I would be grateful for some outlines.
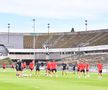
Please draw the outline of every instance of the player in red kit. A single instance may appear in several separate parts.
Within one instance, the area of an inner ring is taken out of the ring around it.
[[[27,76],[25,72],[27,71],[25,71],[26,67],[26,62],[23,62],[21,66],[22,66],[22,70],[23,70],[22,74],[23,76]]]
[[[24,76],[24,62],[21,63],[22,71],[22,76]]]
[[[2,67],[4,70],[5,73],[6,66],[5,62],[4,64],[3,62]]]
[[[52,65],[52,72],[54,76],[57,71],[57,65],[54,59],[51,63]]]
[[[15,67],[15,66],[12,62],[11,67],[13,70]]]
[[[80,68],[81,76],[83,74],[85,77],[85,66],[84,61],[81,61],[81,65]]]
[[[30,74],[30,76],[32,76],[32,72],[34,68],[34,59],[31,63],[30,61],[29,67],[31,71]]]
[[[80,63],[77,63],[77,70],[78,76],[80,79],[80,70],[81,66]]]
[[[89,71],[90,65],[86,60],[85,62],[85,66],[86,76],[89,77]]]
[[[83,61],[81,59],[80,64],[79,62],[77,66],[78,70],[77,69],[78,73],[78,77],[79,79],[82,75],[82,73],[85,77],[85,65]]]
[[[46,70],[47,76],[52,76],[52,64],[49,60],[47,63],[47,64],[46,68],[47,66]]]
[[[103,67],[102,62],[101,64],[99,60],[97,64],[98,74],[98,78],[102,78],[102,69]]]
[[[23,63],[23,68],[25,69],[27,65],[26,66],[26,62]]]
[[[4,68],[3,72],[5,72],[6,66],[6,64],[4,62],[2,65],[3,70]]]
[[[31,72],[34,68],[34,66],[32,62],[29,64],[30,71],[31,69]]]

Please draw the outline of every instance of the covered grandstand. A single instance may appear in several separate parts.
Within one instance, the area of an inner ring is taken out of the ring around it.
[[[6,45],[9,50],[9,55],[12,60],[22,59],[25,60],[31,60],[35,58],[37,60],[42,60],[53,59],[57,60],[66,59],[67,57],[71,57],[71,60],[76,54],[78,57],[80,52],[80,58],[81,56],[82,55],[93,54],[106,54],[107,56],[108,50],[108,29],[104,29],[102,30],[85,31],[77,32],[71,32],[53,33],[34,33],[36,34],[30,33],[0,33],[0,42],[5,45]],[[33,38],[35,34],[35,49],[33,49],[34,47],[33,48],[34,43]],[[47,50],[44,46],[46,45],[48,48]],[[35,56],[34,58],[34,54],[35,52]]]

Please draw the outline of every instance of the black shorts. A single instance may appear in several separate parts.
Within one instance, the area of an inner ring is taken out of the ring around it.
[[[63,71],[68,69],[65,68],[62,69]]]
[[[18,71],[22,71],[22,68],[20,67],[19,66]]]
[[[102,73],[102,70],[99,70],[98,73]]]
[[[75,71],[75,69],[72,70]]]
[[[57,69],[52,69],[52,72],[55,72],[53,71],[57,72]]]
[[[40,71],[40,69],[38,68],[36,68],[36,71]]]
[[[79,71],[85,73],[85,70],[83,69]]]

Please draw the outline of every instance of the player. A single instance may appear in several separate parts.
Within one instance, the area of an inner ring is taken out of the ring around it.
[[[48,61],[46,65],[47,68],[46,69],[47,76],[52,76],[52,65],[50,61]]]
[[[22,60],[18,60],[16,64],[16,68],[15,66],[16,70],[16,76],[21,77],[22,77]]]
[[[75,63],[71,65],[73,66],[72,70],[73,68],[73,74],[75,74],[76,68],[76,64]]]
[[[85,65],[83,60],[81,60],[77,65],[78,77],[79,79],[82,75],[82,73],[85,77]]]
[[[51,65],[52,63],[52,74],[55,75],[57,71],[57,65],[55,61],[56,60],[52,60]]]
[[[5,72],[6,66],[6,64],[4,63],[2,64],[3,72]]]
[[[78,78],[80,78],[80,73],[81,63],[78,62],[77,64],[77,68]]]
[[[14,63],[12,63],[11,66],[12,69],[16,68],[15,67]]]
[[[29,67],[31,71],[34,69],[34,61],[32,61],[31,63],[30,61]]]
[[[62,75],[67,75],[67,72],[68,68],[69,68],[67,63],[65,62],[63,62],[62,67]]]
[[[3,70],[4,69],[6,69],[6,64],[4,62],[2,65]]]
[[[22,70],[24,70],[24,63],[22,63],[21,66],[22,66]]]
[[[26,62],[23,62],[22,64],[22,68],[23,70],[26,69],[26,65],[27,67]]]
[[[41,63],[38,61],[37,60],[36,67],[36,75],[39,76],[40,69]]]
[[[102,62],[101,64],[99,60],[97,64],[98,72],[98,77],[99,79],[102,78],[102,69],[103,67]]]
[[[80,66],[80,70],[81,74],[80,74],[82,77],[82,73],[85,77],[85,67],[84,60],[81,60]]]
[[[30,76],[32,76],[32,72],[34,69],[34,59],[31,63],[30,61],[29,68],[31,72],[30,71]]]
[[[26,66],[26,62],[23,63],[24,69],[26,69],[27,65]]]
[[[85,66],[86,76],[89,77],[89,71],[90,65],[86,60],[85,62]]]
[[[17,61],[15,66],[16,72],[16,76],[19,76],[18,71],[19,66],[18,65],[18,61]]]
[[[22,60],[18,60],[17,65],[18,63],[18,73],[19,77],[22,77]]]

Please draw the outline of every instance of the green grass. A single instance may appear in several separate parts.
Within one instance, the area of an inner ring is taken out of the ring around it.
[[[90,74],[90,77],[89,78],[85,78],[83,77],[79,79],[77,78],[77,74],[73,75],[70,71],[67,76],[63,76],[62,77],[61,72],[59,72],[57,73],[58,77],[48,77],[44,75],[46,73],[42,72],[41,71],[41,76],[37,77],[36,77],[34,72],[32,76],[33,77],[23,77],[19,78],[15,76],[15,71],[13,70],[7,69],[4,73],[2,69],[0,69],[0,90],[108,90],[108,75],[106,74],[104,74],[102,79],[99,80],[98,77],[98,75],[94,73]],[[27,73],[29,73],[28,70]]]

